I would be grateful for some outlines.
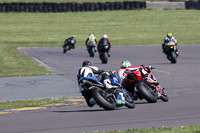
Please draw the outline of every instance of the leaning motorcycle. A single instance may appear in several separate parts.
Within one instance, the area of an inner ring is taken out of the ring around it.
[[[109,48],[108,44],[102,44],[98,46],[99,58],[100,58],[102,63],[105,64],[108,62],[108,52]]]
[[[177,61],[178,54],[177,56],[176,52],[176,48],[177,50],[175,43],[176,42],[170,41],[169,42],[165,44],[165,54],[167,55],[167,59],[171,61],[172,64],[175,64]]]
[[[85,77],[81,77],[78,81],[81,88],[86,90],[90,93],[91,93],[93,98],[97,104],[98,105],[106,110],[113,110],[117,107],[121,107],[125,105],[126,107],[130,108],[134,108],[135,106],[135,104],[132,98],[127,92],[119,83],[119,81],[115,73],[111,79],[111,81],[114,87],[110,89],[105,89],[104,85],[95,77],[93,76]],[[86,69],[85,71],[86,75],[91,75]],[[84,75],[83,73],[82,75]]]
[[[72,40],[65,42],[65,44],[63,46],[63,53],[65,53],[71,49],[74,49],[75,47],[75,40],[72,39]]]
[[[128,74],[127,77],[131,82],[131,83],[136,85],[136,88],[135,93],[138,98],[142,100],[143,98],[146,99],[149,103],[153,103],[157,102],[158,99],[161,99],[162,101],[167,102],[168,101],[168,97],[166,93],[164,92],[164,88],[161,86],[159,84],[157,80],[154,75],[153,75],[151,71],[148,73],[143,71],[145,71],[145,70],[141,68],[140,68]],[[147,74],[144,74],[145,73]]]
[[[87,45],[87,50],[90,56],[90,57],[94,57],[96,50],[96,42],[93,40],[91,40]]]

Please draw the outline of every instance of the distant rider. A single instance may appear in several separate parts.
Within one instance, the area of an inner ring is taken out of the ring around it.
[[[173,41],[175,43],[176,49],[176,54],[178,55],[179,54],[178,51],[177,45],[178,45],[177,41],[173,35],[172,37],[172,33],[167,33],[167,35],[162,44],[163,53],[167,52],[165,51],[166,49],[165,48],[165,44],[171,42],[169,41]]]
[[[109,40],[107,35],[105,33],[99,41],[98,44],[98,49],[99,51],[99,46],[103,44],[107,44],[109,46],[108,51],[108,57],[110,57],[110,52],[111,44],[110,40]]]
[[[97,74],[97,76],[96,76],[99,81],[102,82],[106,90],[107,89],[115,87],[111,84],[111,80],[109,79],[113,76],[114,70],[113,72],[109,71],[111,72],[106,72],[103,70],[99,70],[98,67],[94,66],[92,62],[87,60],[83,62],[82,65],[82,66],[78,71],[77,77],[79,88],[87,103],[87,104],[89,107],[93,107],[96,103],[92,97],[92,96],[91,92],[84,89],[83,89],[79,83],[79,79],[82,77],[81,73],[83,72],[80,72],[85,70],[84,67],[87,67],[91,69],[94,74]],[[94,75],[89,75],[92,76]]]
[[[86,47],[88,44],[93,42],[93,43],[95,46],[95,52],[97,50],[96,46],[97,48],[96,44],[97,46],[97,42],[96,38],[93,33],[90,33],[88,38],[86,39],[85,43]]]
[[[121,67],[117,72],[118,78],[119,76],[120,83],[125,89],[133,95],[135,101],[136,100],[139,98],[136,96],[140,96],[134,88],[135,88],[135,83],[132,79],[133,75],[134,77],[135,75],[131,73],[134,71],[138,71],[136,70],[142,69],[142,73],[145,75],[146,75],[152,71],[150,70],[154,68],[150,66],[148,66],[142,65],[133,67],[130,62],[126,60],[121,63]],[[142,97],[138,97],[141,99],[142,99]],[[151,82],[155,82],[157,81],[153,81]],[[135,94],[136,92],[137,94],[137,95]]]
[[[70,44],[72,49],[75,49],[76,39],[75,35],[70,36],[72,37],[67,38],[64,42],[63,49],[63,53],[67,52],[66,51],[66,46]],[[73,43],[71,43],[72,40]]]

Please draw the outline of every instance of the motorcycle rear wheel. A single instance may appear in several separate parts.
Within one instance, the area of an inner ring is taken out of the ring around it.
[[[137,89],[138,91],[142,96],[143,97],[150,103],[154,103],[157,102],[158,97],[157,96],[155,93],[155,92],[152,91],[151,87],[150,87],[145,83],[142,81],[141,81],[137,83]]]
[[[102,59],[102,64],[107,64],[108,59],[108,55],[107,52],[104,52],[102,55],[101,61]]]
[[[114,110],[116,108],[116,104],[115,100],[111,97],[106,97],[108,93],[102,89],[98,88],[94,88],[93,93],[92,91],[92,95],[94,99],[99,106],[104,108],[106,110]]]
[[[90,57],[94,57],[95,52],[95,48],[93,46],[90,50],[89,48],[89,53]]]

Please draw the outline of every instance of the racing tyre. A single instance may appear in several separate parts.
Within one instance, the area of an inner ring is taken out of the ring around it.
[[[150,103],[154,103],[157,102],[158,97],[157,96],[151,88],[152,87],[150,87],[145,83],[142,81],[138,83],[137,84],[137,89],[138,91],[142,96],[143,97]]]
[[[63,53],[66,53],[69,49],[70,51],[70,48],[67,44],[63,49]]]
[[[135,108],[135,104],[132,97],[124,90],[125,104],[126,107],[131,108]]]
[[[106,64],[108,60],[108,56],[107,52],[104,52],[102,56],[102,60],[101,58],[102,62],[102,64]]]
[[[95,52],[95,48],[93,46],[90,50],[89,55],[90,53],[90,57],[94,57]]]
[[[160,99],[165,102],[167,102],[169,99],[167,95],[164,91],[162,91],[162,95]]]
[[[178,61],[176,59],[177,57],[174,51],[173,51],[169,54],[171,54],[171,63],[174,64]]]
[[[106,110],[114,110],[116,108],[116,104],[115,100],[111,97],[107,97],[108,93],[102,89],[98,88],[95,88],[93,91],[92,95],[94,99],[99,106],[104,108]]]

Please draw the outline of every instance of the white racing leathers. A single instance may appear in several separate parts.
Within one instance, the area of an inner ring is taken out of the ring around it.
[[[83,67],[78,70],[77,77],[78,84],[80,91],[83,91],[84,90],[81,86],[79,82],[79,79],[82,77],[89,77],[94,76],[93,70],[92,69],[96,70],[97,72],[98,70],[99,69],[95,66],[90,66],[88,67]]]

